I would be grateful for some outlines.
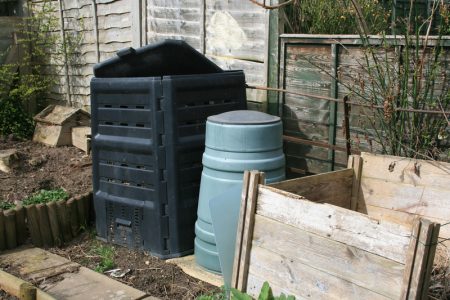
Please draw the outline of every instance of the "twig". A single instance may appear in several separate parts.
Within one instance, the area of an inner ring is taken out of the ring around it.
[[[277,5],[266,5],[264,0],[264,3],[261,3],[256,0],[248,0],[251,2],[256,5],[264,8],[267,9],[271,10],[280,8],[290,4],[294,1],[292,0],[290,0],[286,2],[281,3]]]

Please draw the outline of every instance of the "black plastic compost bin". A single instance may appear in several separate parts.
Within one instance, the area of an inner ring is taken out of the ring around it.
[[[177,257],[194,252],[194,231],[202,166],[201,162],[204,145],[205,123],[208,116],[246,107],[245,80],[243,71],[224,71],[184,42],[170,40],[136,49],[131,48],[119,51],[115,57],[94,66],[94,77],[91,82],[93,184],[97,234],[102,238],[114,243],[148,251],[161,258]]]

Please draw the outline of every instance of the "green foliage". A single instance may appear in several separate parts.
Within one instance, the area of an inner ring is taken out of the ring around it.
[[[24,19],[17,32],[17,46],[21,51],[22,55],[17,62],[0,65],[0,135],[13,134],[18,137],[27,138],[32,134],[34,125],[28,112],[23,108],[32,103],[36,103],[36,109],[41,111],[47,104],[46,99],[49,91],[56,82],[56,74],[61,74],[64,66],[76,63],[76,50],[80,44],[82,36],[77,34],[66,34],[64,43],[59,33],[59,21],[57,17],[57,9],[54,1],[46,0],[36,4],[32,4],[33,15]],[[81,26],[84,26],[81,19]]]
[[[295,0],[292,5],[288,6],[286,10],[287,18],[287,31],[293,33],[318,34],[359,34],[358,28],[357,13],[350,0]],[[364,17],[371,33],[376,34],[384,32],[389,29],[390,21],[390,12],[389,5],[376,0],[360,0],[359,3]]]
[[[69,196],[67,192],[61,188],[53,190],[41,190],[35,194],[23,200],[23,205],[41,204],[50,202],[55,201],[63,200],[67,200]]]
[[[295,297],[291,295],[289,296],[282,294],[279,296],[275,297],[270,286],[268,282],[264,282],[257,300],[295,300]],[[229,300],[254,300],[251,296],[245,293],[231,287]],[[222,292],[210,295],[202,295],[196,298],[196,300],[223,300],[228,299],[225,290],[222,286]]]
[[[5,210],[12,209],[10,208],[15,208],[16,206],[15,204],[8,202],[0,200],[0,209]]]
[[[34,123],[32,119],[25,110],[22,101],[10,97],[0,98],[0,136],[6,136],[12,134],[16,137],[24,139],[30,138],[32,136],[34,128]]]
[[[100,260],[94,270],[97,272],[102,273],[111,269],[115,267],[114,257],[115,253],[115,248],[109,245],[103,245],[97,241],[92,247],[90,251],[91,254],[99,257]]]

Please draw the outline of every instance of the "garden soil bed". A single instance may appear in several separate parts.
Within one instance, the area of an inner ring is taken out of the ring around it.
[[[92,182],[91,159],[82,151],[74,147],[51,147],[29,141],[13,141],[0,138],[0,150],[13,149],[17,151],[19,158],[19,162],[10,173],[4,173],[0,171],[0,200],[11,202],[19,201],[42,189],[50,189],[63,188],[72,196],[78,195],[92,190]]]
[[[91,233],[85,233],[63,248],[52,248],[48,250],[89,268],[96,269],[102,258],[91,250],[102,246],[113,247],[114,255],[114,269],[119,268],[123,271],[129,269],[129,272],[123,277],[117,280],[128,285],[145,292],[149,295],[163,299],[194,299],[200,295],[218,292],[219,288],[216,287],[185,274],[179,267],[174,264],[165,262],[142,251],[132,250],[120,246],[108,244],[96,239]]]

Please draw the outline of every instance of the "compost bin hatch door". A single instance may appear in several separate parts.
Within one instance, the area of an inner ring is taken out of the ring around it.
[[[97,77],[107,78],[128,77],[148,77],[172,75],[186,75],[216,73],[223,72],[223,70],[185,42],[180,40],[166,40],[136,49],[132,48],[126,48],[117,52],[117,56],[102,62],[94,66],[94,75]]]

